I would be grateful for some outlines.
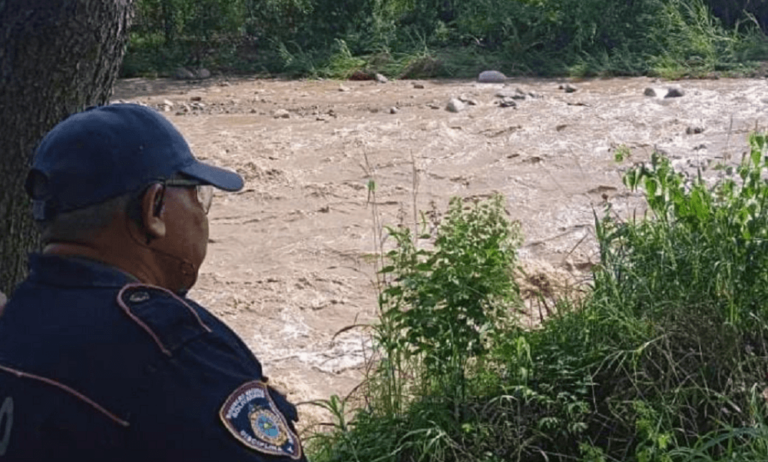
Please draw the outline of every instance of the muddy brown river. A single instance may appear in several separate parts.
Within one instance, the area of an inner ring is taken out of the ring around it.
[[[541,287],[556,287],[583,281],[595,261],[594,218],[610,200],[616,213],[625,216],[642,207],[642,198],[623,189],[620,173],[634,161],[647,160],[654,149],[666,152],[678,168],[690,171],[700,167],[715,177],[714,164],[739,162],[750,131],[767,125],[768,85],[764,79],[693,80],[673,83],[685,92],[680,98],[663,98],[671,83],[644,78],[573,81],[578,90],[569,94],[560,88],[567,81],[517,78],[504,84],[482,84],[471,81],[398,81],[390,82],[286,81],[220,77],[196,83],[161,80],[131,79],[118,82],[113,100],[138,102],[157,107],[184,133],[197,157],[239,171],[246,180],[245,190],[235,194],[217,193],[210,215],[211,239],[200,279],[190,296],[217,314],[239,334],[261,361],[269,378],[296,403],[349,393],[361,380],[370,340],[365,329],[353,329],[333,337],[346,326],[373,322],[377,312],[372,256],[377,250],[367,183],[375,178],[377,206],[384,224],[413,223],[413,208],[445,210],[450,196],[483,198],[497,192],[505,196],[510,217],[521,222],[526,241],[519,253],[529,278]],[[323,417],[318,407],[300,405],[304,427]],[[631,160],[617,165],[613,156],[620,146],[631,148]],[[445,109],[450,98],[461,98],[465,107],[456,114]],[[644,96],[647,87],[655,88],[659,96]],[[503,107],[502,101],[513,101],[517,107]],[[524,322],[536,322],[537,312]]]

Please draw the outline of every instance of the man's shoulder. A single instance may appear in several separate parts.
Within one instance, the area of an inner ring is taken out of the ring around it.
[[[201,307],[163,288],[136,283],[124,286],[119,292],[116,299],[118,306],[128,319],[146,334],[148,340],[154,343],[160,352],[167,356],[172,356],[175,351],[204,334],[212,332],[211,321]]]
[[[10,335],[4,338],[9,341],[14,337],[27,337],[31,335],[41,339],[35,346],[56,345],[57,349],[76,348],[81,345],[100,344],[100,351],[106,352],[112,348],[128,348],[135,350],[145,344],[166,355],[196,337],[211,331],[211,317],[203,308],[163,288],[137,283],[129,283],[122,286],[108,287],[62,287],[28,281],[21,285],[8,304],[5,312],[0,319],[0,332],[5,331]]]
[[[21,287],[13,297],[0,321],[0,365],[62,384],[94,400],[129,412],[132,407],[132,397],[151,380],[155,370],[166,366],[169,359],[191,342],[211,331],[190,305],[178,296],[155,287],[132,283],[119,288],[91,288]],[[18,375],[0,372],[0,383],[19,379]],[[51,396],[59,395],[63,389],[59,387],[48,387]]]
[[[88,419],[76,428],[72,436],[78,443],[86,441],[92,424],[104,429],[117,447],[131,448],[129,453],[167,461],[183,453],[192,459],[207,451],[214,451],[236,460],[304,460],[300,443],[293,424],[298,418],[295,407],[284,397],[267,386],[258,361],[238,336],[208,311],[193,301],[158,287],[132,283],[116,289],[87,295],[87,300],[96,299],[101,310],[68,306],[57,312],[54,305],[39,312],[57,313],[51,323],[68,323],[82,334],[72,334],[72,344],[66,344],[67,337],[57,328],[55,337],[62,354],[55,354],[56,345],[45,346],[50,362],[34,354],[24,356],[36,368],[24,371],[38,374],[43,380],[0,371],[0,386],[9,379],[17,383],[11,394],[20,404],[35,402],[35,422],[73,420],[67,413],[78,412]],[[110,312],[96,324],[77,324],[85,318],[73,321],[65,314],[78,311],[87,312],[91,316]],[[12,343],[0,338],[0,367],[6,353],[16,355],[8,348],[21,345],[22,335]],[[11,306],[8,315],[24,312],[24,306]],[[64,298],[71,302],[83,296],[69,292]],[[192,433],[206,436],[190,443],[188,435]],[[28,427],[21,435],[36,435]],[[257,417],[262,425],[253,427]],[[102,332],[92,331],[97,324]],[[45,330],[43,325],[32,328]],[[23,298],[12,303],[26,302]]]
[[[133,413],[141,398],[153,393],[151,387],[175,374],[190,377],[201,375],[214,376],[213,367],[220,373],[222,368],[229,369],[243,379],[260,377],[260,366],[255,359],[250,360],[234,341],[221,333],[221,327],[211,322],[214,318],[198,305],[162,288],[131,282],[121,288],[60,289],[53,287],[27,287],[17,291],[0,321],[0,389],[15,383],[24,391],[24,383],[33,383],[40,394],[54,400],[66,396],[65,400],[85,398],[123,418]]]
[[[193,301],[160,287],[138,284],[129,284],[122,288],[117,297],[117,302],[121,310],[154,344],[164,356],[173,357],[176,353],[191,352],[198,356],[218,357],[222,361],[244,364],[251,375],[255,370],[261,375],[261,365],[239,336],[224,323],[205,308]]]

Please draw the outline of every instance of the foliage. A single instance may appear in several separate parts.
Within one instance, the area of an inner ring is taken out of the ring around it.
[[[502,337],[512,328],[511,309],[520,307],[518,289],[512,277],[521,236],[518,224],[508,222],[502,196],[495,196],[486,201],[470,205],[457,198],[453,199],[434,236],[424,233],[416,238],[408,227],[388,228],[389,235],[396,243],[395,248],[387,253],[388,265],[381,269],[383,286],[380,297],[381,321],[375,331],[375,340],[380,349],[380,360],[368,383],[368,408],[359,412],[354,421],[354,433],[363,432],[351,440],[349,431],[339,431],[335,438],[319,438],[314,444],[317,452],[342,460],[401,460],[417,453],[431,461],[454,457],[472,461],[464,442],[493,431],[483,419],[483,415],[503,417],[515,408],[514,400],[497,397],[481,398],[468,393],[480,384],[488,386],[497,379],[492,365],[485,362],[491,351],[508,341]],[[381,425],[388,425],[387,436],[380,435]],[[417,247],[417,242],[432,244]]]
[[[601,269],[596,272],[591,310],[600,318],[608,320],[616,333],[603,336],[601,344],[623,347],[622,362],[626,377],[617,376],[604,366],[596,382],[611,376],[617,386],[636,390],[625,398],[644,399],[646,407],[632,412],[642,420],[656,422],[654,427],[644,424],[644,432],[657,442],[655,451],[679,447],[669,455],[682,454],[682,448],[701,446],[700,440],[707,440],[708,454],[715,458],[735,449],[727,447],[738,439],[742,445],[760,447],[756,429],[740,432],[732,429],[752,425],[765,411],[765,399],[755,394],[766,387],[766,320],[768,313],[765,309],[768,272],[768,254],[766,246],[766,166],[766,136],[757,133],[750,138],[751,152],[727,179],[710,186],[700,175],[690,178],[673,170],[669,160],[655,153],[649,165],[639,165],[627,172],[624,183],[632,189],[643,187],[652,216],[636,222],[618,223],[606,217],[598,225],[598,238],[601,244]],[[723,427],[728,429],[731,439],[722,436]]]
[[[756,320],[754,311],[767,294],[768,270],[768,254],[766,246],[768,235],[768,189],[764,181],[766,136],[756,134],[751,137],[751,151],[742,164],[729,177],[711,189],[701,177],[689,178],[673,170],[669,160],[657,154],[653,156],[650,167],[643,165],[629,171],[623,179],[630,189],[644,188],[654,220],[616,228],[607,220],[600,229],[604,236],[603,266],[611,271],[612,279],[600,280],[608,284],[628,288],[624,301],[643,310],[651,306],[664,307],[658,303],[665,300],[679,300],[689,305],[716,303],[724,320],[737,328],[749,328]],[[630,267],[626,261],[629,248],[632,252]],[[636,268],[650,271],[652,279]],[[703,270],[714,268],[714,274]],[[648,287],[649,280],[655,284]]]
[[[424,369],[423,384],[443,386],[442,393],[464,399],[467,370],[470,361],[484,355],[493,339],[506,324],[511,307],[519,303],[518,290],[511,277],[521,236],[517,225],[510,224],[506,218],[501,196],[494,196],[491,200],[466,208],[462,200],[454,197],[438,230],[433,249],[417,248],[409,228],[389,228],[389,233],[396,241],[396,249],[387,253],[391,264],[380,271],[384,274],[393,276],[381,293],[382,321],[390,326],[386,335],[381,335],[378,340],[389,348],[405,352],[405,360],[416,357]]]
[[[624,182],[630,189],[644,191],[649,209],[644,217],[621,221],[607,208],[603,217],[596,217],[596,234],[601,252],[589,296],[578,302],[562,299],[556,311],[539,329],[525,330],[515,325],[513,311],[520,303],[511,278],[519,233],[505,221],[499,199],[467,210],[455,199],[431,248],[417,248],[409,230],[391,229],[397,245],[388,255],[391,264],[382,270],[388,279],[381,293],[382,316],[376,330],[381,355],[364,388],[365,406],[330,433],[318,433],[310,445],[317,461],[563,461],[567,460],[661,462],[704,461],[759,461],[768,458],[768,436],[764,417],[768,411],[768,309],[768,238],[768,136],[756,133],[750,137],[751,151],[737,168],[722,166],[726,178],[713,183],[699,174],[691,176],[675,171],[668,159],[658,154],[626,171]],[[629,157],[628,149],[620,147],[622,159]]]
[[[217,64],[227,70],[262,69],[304,75],[345,77],[357,70],[377,70],[393,76],[409,76],[409,61],[425,52],[444,64],[433,67],[428,75],[474,75],[490,65],[510,74],[635,74],[652,73],[674,77],[739,71],[744,63],[768,55],[762,28],[768,18],[768,10],[748,3],[737,9],[718,0],[635,0],[629,1],[579,0],[200,0],[140,0],[125,72],[129,74],[151,69],[168,73],[168,67],[181,64]],[[345,68],[338,65],[339,42],[343,44],[355,60],[345,60]],[[394,58],[381,63],[382,53]],[[152,59],[160,53],[166,59]]]

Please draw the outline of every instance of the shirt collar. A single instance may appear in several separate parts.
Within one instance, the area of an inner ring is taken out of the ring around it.
[[[49,285],[71,287],[121,287],[132,282],[139,282],[135,277],[115,267],[96,261],[80,257],[36,254],[29,255],[30,281]]]

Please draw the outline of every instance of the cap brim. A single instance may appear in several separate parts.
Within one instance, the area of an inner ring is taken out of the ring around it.
[[[240,175],[232,171],[199,162],[196,162],[179,170],[180,172],[205,182],[219,189],[232,192],[241,190],[244,185],[244,180]]]

